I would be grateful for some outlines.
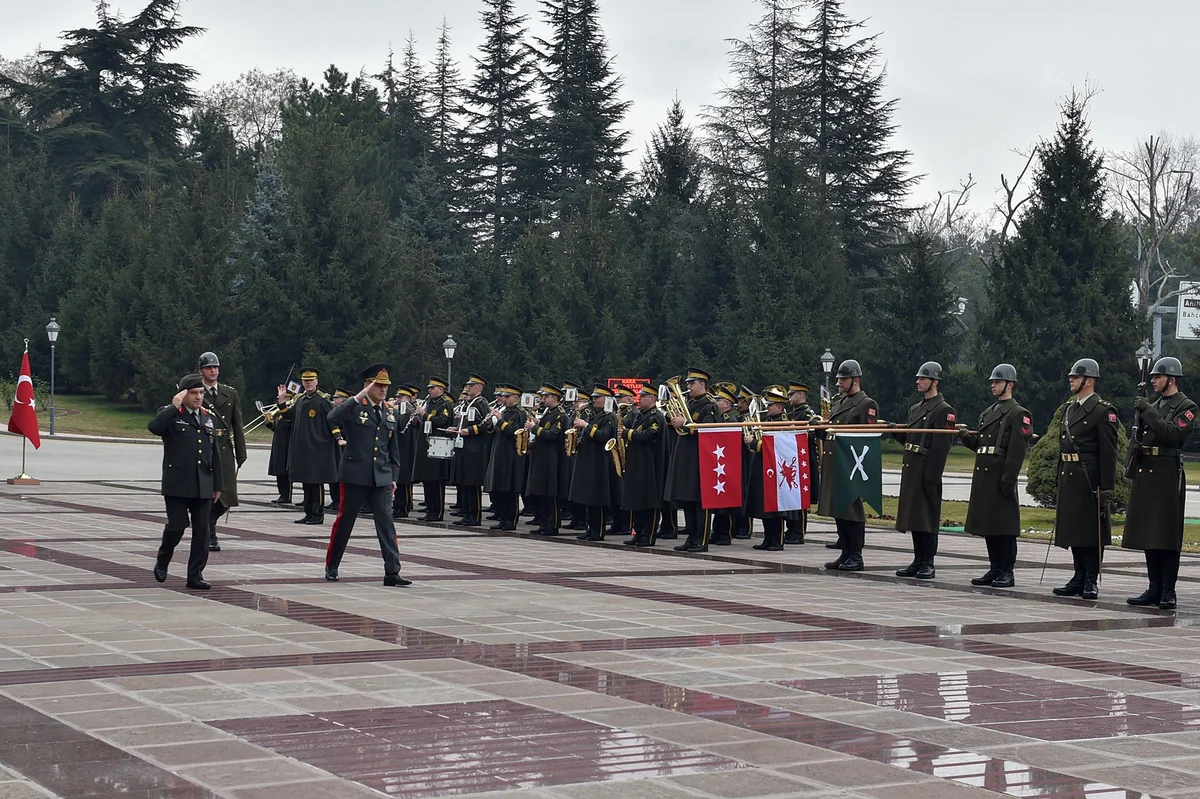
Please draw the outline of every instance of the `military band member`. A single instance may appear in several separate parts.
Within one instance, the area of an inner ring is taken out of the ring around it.
[[[572,383],[564,383],[564,393],[571,388],[575,389],[577,398],[569,408],[567,424],[569,430],[574,428],[574,421],[584,415],[590,414],[592,401],[587,390]],[[587,513],[585,508],[569,500],[566,505],[571,522],[566,529],[581,530],[587,530]],[[570,494],[570,487],[574,479],[574,467],[576,456],[572,455],[566,461],[569,473],[568,486],[568,497]]]
[[[218,382],[220,365],[217,355],[210,351],[202,354],[199,359],[199,370],[204,383],[204,399],[206,407],[216,415],[216,434],[221,452],[223,480],[224,487],[219,500],[214,501],[210,518],[210,527],[207,538],[207,545],[210,551],[221,551],[215,528],[219,520],[229,509],[238,505],[237,484],[237,474],[247,457],[239,393],[229,385]]]
[[[188,588],[203,590],[211,588],[202,575],[208,559],[209,514],[214,502],[220,499],[223,486],[222,460],[218,440],[216,415],[204,407],[204,382],[199,374],[190,374],[181,379],[178,392],[169,404],[161,408],[148,425],[149,431],[163,439],[162,491],[167,517],[153,572],[157,583],[165,582],[169,563],[190,521],[193,532],[188,561],[186,583]]]
[[[386,401],[391,369],[388,363],[375,363],[359,374],[364,383],[362,390],[329,411],[329,424],[343,430],[346,443],[338,474],[342,492],[338,514],[332,526],[325,567],[325,580],[335,581],[339,579],[338,570],[360,509],[364,505],[370,507],[384,564],[384,586],[407,586],[412,582],[401,576],[396,530],[391,517],[391,501],[396,485],[393,479],[393,469],[399,466],[398,423]]]
[[[587,525],[586,532],[577,536],[579,540],[599,541],[604,539],[604,508],[611,499],[609,483],[611,472],[611,457],[604,446],[615,437],[616,425],[615,413],[606,410],[606,400],[612,401],[613,393],[606,385],[597,383],[591,393],[592,405],[578,414],[573,424],[578,436],[578,449],[576,454],[570,493],[570,503],[582,509]]]
[[[608,533],[615,535],[626,535],[630,533],[632,521],[630,513],[622,511],[622,493],[624,489],[624,480],[622,475],[617,474],[616,461],[610,458],[613,470],[610,482],[611,503],[605,512],[610,516],[605,520],[608,526]],[[615,389],[617,429],[618,436],[624,432],[623,428],[627,421],[630,413],[635,410],[635,391],[624,384],[618,384]]]
[[[622,433],[625,443],[625,468],[623,480],[622,511],[631,515],[633,536],[623,542],[627,545],[643,547],[654,546],[658,525],[658,518],[661,507],[666,464],[661,439],[667,432],[665,419],[657,407],[657,389],[649,385],[641,386],[637,406],[628,416]]]
[[[864,567],[862,553],[865,542],[865,512],[862,499],[857,499],[847,507],[834,514],[834,446],[824,447],[821,457],[821,470],[826,479],[822,482],[818,510],[818,515],[834,517],[842,552],[836,560],[825,564],[825,568],[846,571],[861,571]],[[828,422],[832,425],[851,425],[874,424],[878,418],[878,406],[861,388],[862,370],[857,360],[845,360],[839,366],[837,372],[838,397],[832,403]],[[831,439],[836,436],[836,430],[830,430],[813,437]]]
[[[750,418],[750,407],[755,395],[747,386],[743,385],[738,388],[737,396],[738,400],[738,414],[741,419],[746,420]],[[734,539],[751,539],[751,519],[744,511],[735,518]],[[743,460],[743,485],[748,485],[749,473],[749,458]],[[810,470],[815,474],[816,468]]]
[[[279,496],[269,504],[279,506],[290,505],[292,501],[292,482],[288,473],[288,454],[292,432],[290,420],[280,418],[278,409],[267,413],[264,425],[273,432],[268,469],[268,474],[275,477]],[[285,403],[293,398],[292,393],[285,391],[283,396]]]
[[[1074,576],[1063,586],[1052,590],[1058,596],[1080,596],[1085,599],[1097,599],[1099,578],[1103,547],[1111,543],[1111,523],[1108,508],[1116,477],[1116,452],[1119,422],[1115,408],[1094,393],[1100,374],[1096,360],[1085,358],[1077,361],[1069,370],[1068,380],[1072,397],[1061,409],[1060,459],[1057,481],[1057,499],[1054,545],[1071,549],[1074,565]]]
[[[775,552],[784,550],[784,524],[787,511],[766,511],[764,493],[767,487],[763,480],[761,431],[757,433],[748,427],[744,433],[744,442],[750,457],[745,493],[745,512],[748,517],[761,519],[764,531],[763,542],[754,545],[754,549]],[[768,387],[763,393],[762,400],[767,403],[765,420],[771,422],[786,421],[785,404],[788,398],[776,387]]]
[[[340,466],[346,441],[340,429],[334,428],[332,432],[334,437],[334,452],[335,462]],[[325,510],[335,511],[339,508],[340,498],[339,482],[335,481],[329,484],[329,503],[325,506]],[[332,406],[336,408],[352,395],[345,388],[337,387],[330,399]]]
[[[1144,550],[1149,586],[1140,596],[1127,598],[1127,603],[1134,606],[1156,605],[1162,609],[1173,609],[1177,606],[1176,588],[1184,530],[1186,483],[1181,448],[1196,426],[1197,405],[1179,390],[1179,381],[1183,376],[1180,361],[1173,357],[1158,358],[1151,372],[1151,386],[1158,396],[1153,402],[1139,396],[1134,403],[1140,418],[1136,427],[1138,438],[1130,442],[1130,447],[1138,447],[1131,476],[1132,484],[1122,547]]]
[[[527,417],[525,410],[520,407],[521,390],[510,384],[498,384],[497,388],[503,407],[491,413],[491,426],[494,431],[493,445],[484,484],[494,506],[497,522],[491,529],[506,531],[515,531],[519,518],[518,496],[525,490],[526,468],[526,455],[518,455],[516,447],[516,433],[525,428]]]
[[[909,566],[896,571],[897,576],[932,580],[936,575],[935,564],[941,520],[942,476],[952,442],[949,435],[907,432],[892,434],[904,447],[900,492],[895,527],[899,532],[909,532],[912,537],[914,558]],[[916,375],[916,388],[923,398],[909,408],[907,430],[955,430],[956,414],[939,390],[943,372],[940,363],[929,361],[920,366]]]
[[[285,406],[286,387],[278,386],[278,399],[282,417],[292,423],[292,439],[289,449],[289,474],[291,479],[302,484],[304,493],[304,516],[295,524],[324,524],[323,486],[337,479],[337,466],[334,455],[334,435],[327,417],[333,406],[325,395],[318,391],[319,374],[316,369],[304,369],[301,373],[303,393],[289,408]]]
[[[431,458],[428,453],[430,440],[452,437],[453,411],[450,401],[445,395],[448,383],[439,377],[430,377],[427,387],[427,398],[423,414],[419,413],[420,432],[414,466],[412,482],[422,484],[425,503],[425,513],[421,520],[427,522],[440,522],[444,520],[445,500],[445,489],[450,473],[450,458]]]
[[[475,526],[482,524],[482,494],[490,459],[490,438],[495,431],[495,426],[490,423],[491,409],[488,402],[482,395],[487,380],[477,374],[471,373],[464,387],[466,399],[462,417],[455,422],[456,429],[452,431],[461,436],[461,446],[455,454],[456,471],[454,477],[462,518],[457,524]]]
[[[730,545],[735,531],[739,525],[743,512],[741,506],[721,509],[712,511],[712,519],[710,543],[714,545]],[[733,424],[740,423],[742,418],[737,409],[737,386],[732,383],[718,383],[712,396],[715,398],[717,422]]]
[[[785,410],[785,420],[807,422],[815,415],[812,409],[807,403],[808,384],[801,380],[791,380],[787,386],[788,405]],[[788,511],[785,516],[785,544],[804,544],[807,530],[808,510]],[[819,496],[819,468],[810,468],[811,484],[813,495]]]
[[[549,384],[543,384],[537,392],[543,404],[540,418],[529,418],[525,423],[530,435],[527,478],[525,493],[535,512],[535,520],[538,526],[534,534],[556,536],[560,528],[560,500],[566,500],[569,477],[564,468],[566,458],[563,446],[563,437],[567,428],[567,415],[561,405],[562,389]]]
[[[958,435],[964,444],[976,453],[965,532],[985,538],[990,567],[985,574],[971,580],[971,584],[1005,588],[1015,586],[1014,570],[1017,556],[1017,540],[1021,531],[1018,481],[1032,431],[1031,413],[1013,399],[1017,378],[1016,368],[1003,362],[995,367],[990,376],[991,392],[996,401],[980,415],[977,433],[964,430]]]
[[[419,418],[415,414],[415,399],[420,390],[416,385],[405,384],[397,387],[394,400],[398,429],[400,462],[394,473],[397,488],[393,497],[392,512],[393,519],[406,519],[413,508],[412,474],[416,448]]]
[[[687,392],[687,411],[690,418],[679,416],[668,420],[679,439],[669,465],[663,497],[683,510],[688,537],[683,544],[675,547],[675,551],[708,552],[711,515],[702,507],[699,468],[699,438],[697,429],[688,427],[690,423],[705,424],[715,422],[717,417],[716,407],[706,391],[711,375],[703,369],[689,368],[683,381]]]

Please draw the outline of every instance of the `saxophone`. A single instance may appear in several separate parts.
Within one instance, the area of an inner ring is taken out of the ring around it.
[[[564,435],[564,450],[567,457],[573,457],[577,454],[579,439],[579,431],[572,425]],[[592,408],[586,408],[578,413],[577,417],[586,421],[590,419],[589,412]]]

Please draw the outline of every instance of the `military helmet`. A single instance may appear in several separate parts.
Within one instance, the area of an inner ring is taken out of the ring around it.
[[[852,378],[862,378],[862,372],[861,367],[858,361],[851,359],[843,361],[839,366],[836,375],[837,378],[849,377]]]
[[[925,378],[942,381],[943,371],[941,365],[933,361],[929,361],[922,364],[914,377],[921,378]]]
[[[218,357],[213,351],[206,351],[199,356],[198,365],[201,368],[213,366],[220,366]]]
[[[1076,361],[1068,372],[1068,376],[1079,376],[1099,379],[1100,373],[1098,364],[1094,359],[1088,358],[1083,358]]]
[[[1017,382],[1017,373],[1015,367],[1007,363],[1001,363],[994,367],[989,379],[991,381],[999,380],[1011,382]]]
[[[1177,358],[1168,356],[1159,358],[1155,363],[1150,373],[1151,376],[1164,375],[1179,378],[1183,377],[1181,363]]]

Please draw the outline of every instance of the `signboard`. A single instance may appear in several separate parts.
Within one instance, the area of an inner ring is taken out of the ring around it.
[[[1200,282],[1190,281],[1181,281],[1179,285],[1180,293],[1178,297],[1176,339],[1196,340],[1200,338],[1200,308]]]
[[[641,387],[650,383],[650,378],[632,377],[623,377],[619,378],[608,378],[607,383],[608,387],[615,392],[618,386],[624,386],[633,391],[635,397],[639,394]]]

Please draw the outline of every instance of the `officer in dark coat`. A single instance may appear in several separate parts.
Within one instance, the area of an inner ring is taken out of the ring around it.
[[[893,434],[904,446],[900,493],[895,528],[901,532],[910,532],[913,541],[914,559],[909,566],[896,571],[897,576],[931,580],[936,574],[934,563],[941,521],[942,477],[952,441],[950,434],[908,433]],[[956,414],[939,390],[943,372],[940,364],[931,361],[921,364],[916,375],[916,386],[923,399],[909,408],[907,429],[954,430],[956,426]]]
[[[448,383],[441,378],[431,377],[427,386],[427,398],[423,413],[419,414],[420,433],[414,464],[412,482],[422,484],[425,503],[425,514],[420,520],[428,522],[442,522],[444,517],[445,489],[450,473],[450,459],[429,457],[429,441],[441,438],[454,438],[450,429],[454,420],[451,402],[445,395]]]
[[[243,420],[238,392],[231,386],[218,382],[220,365],[217,355],[211,351],[200,354],[198,365],[205,389],[205,405],[215,416],[217,437],[221,452],[224,487],[219,500],[214,502],[210,519],[207,544],[210,551],[220,551],[216,528],[219,518],[232,508],[238,505],[237,484],[237,474],[247,457]]]
[[[476,526],[482,524],[482,495],[490,459],[490,439],[496,428],[490,423],[491,409],[488,402],[482,395],[486,380],[479,375],[471,373],[465,385],[466,405],[461,419],[455,422],[461,429],[461,444],[455,456],[456,469],[453,481],[457,488],[462,518],[459,525]]]
[[[292,501],[292,481],[288,473],[288,458],[292,429],[292,421],[280,417],[280,412],[277,408],[269,411],[264,423],[266,427],[272,431],[272,439],[268,469],[268,474],[275,477],[279,494],[270,504],[278,506],[290,505]],[[293,398],[291,392],[285,392],[283,396],[285,404]]]
[[[407,517],[412,508],[412,473],[416,433],[414,409],[414,402],[418,389],[410,384],[406,384],[397,387],[393,401],[397,427],[399,462],[393,473],[397,488],[393,495],[392,514],[393,519],[401,519]]]
[[[522,391],[512,384],[498,384],[497,389],[504,408],[492,412],[490,425],[494,431],[493,443],[484,486],[490,497],[498,519],[491,529],[515,531],[519,516],[518,496],[525,490],[526,464],[527,455],[517,454],[516,438],[517,432],[525,429],[527,414],[519,404]]]
[[[1077,360],[1070,370],[1067,377],[1073,398],[1061,408],[1060,460],[1057,482],[1055,545],[1071,549],[1074,563],[1074,575],[1066,585],[1052,590],[1058,596],[1081,596],[1085,599],[1098,599],[1098,584],[1103,547],[1111,543],[1111,527],[1108,507],[1115,481],[1119,421],[1115,407],[1101,399],[1094,391],[1100,375],[1098,364],[1092,358]]]
[[[737,391],[739,417],[744,420],[750,420],[750,407],[755,395],[750,389],[743,385]],[[743,511],[735,520],[734,539],[751,539],[751,518]],[[748,485],[750,458],[743,458],[743,486]],[[814,462],[812,470],[815,474],[816,470]]]
[[[787,387],[788,404],[784,414],[787,421],[809,422],[814,415],[813,409],[807,404],[808,384],[801,380],[791,380]],[[784,516],[785,522],[785,544],[805,544],[805,535],[807,530],[808,510],[787,511]],[[819,495],[819,471],[815,464],[811,464],[810,470],[813,495]]]
[[[659,511],[661,507],[665,469],[664,451],[660,439],[668,433],[665,419],[657,407],[657,389],[645,384],[640,390],[637,406],[630,414],[623,432],[625,443],[625,467],[623,480],[622,511],[631,515],[633,536],[625,541],[625,545],[646,547],[654,545],[657,532]]]
[[[179,382],[179,391],[168,405],[162,407],[148,425],[149,431],[163,439],[162,489],[167,517],[153,572],[157,582],[164,582],[172,555],[190,521],[193,530],[188,562],[186,584],[188,588],[203,590],[212,587],[202,577],[208,556],[207,538],[210,512],[214,502],[220,499],[224,485],[220,449],[216,433],[218,426],[217,417],[204,407],[204,384],[199,374],[189,374]]]
[[[331,429],[333,437],[335,463],[340,467],[346,441],[340,429],[335,426]],[[329,503],[325,506],[325,510],[336,511],[340,503],[340,484],[335,480],[328,484]],[[349,391],[340,387],[336,387],[330,399],[331,404],[336,408],[351,396]]]
[[[581,412],[573,423],[579,437],[569,498],[571,503],[583,509],[587,524],[586,532],[576,536],[580,540],[598,541],[604,538],[604,508],[611,499],[609,483],[611,472],[611,457],[605,446],[615,438],[616,421],[613,402],[614,392],[603,384],[597,383],[591,392],[592,406]]]
[[[1151,386],[1158,396],[1152,403],[1145,397],[1137,397],[1135,408],[1139,415],[1135,428],[1136,436],[1129,446],[1139,448],[1134,455],[1131,492],[1122,547],[1143,550],[1147,566],[1149,587],[1142,595],[1126,599],[1131,606],[1157,605],[1163,609],[1174,609],[1177,603],[1176,590],[1185,518],[1186,483],[1181,448],[1194,429],[1200,408],[1178,389],[1182,371],[1179,359],[1164,356],[1156,362],[1151,372]]]
[[[332,526],[325,567],[325,580],[338,581],[338,570],[360,509],[365,505],[370,507],[384,563],[384,586],[407,586],[412,582],[400,576],[400,562],[395,528],[391,515],[391,499],[396,485],[393,479],[393,469],[399,466],[398,423],[386,400],[392,367],[385,363],[375,363],[359,373],[365,386],[356,394],[329,411],[329,424],[342,430],[346,443],[338,477],[342,492],[338,514]]]
[[[990,567],[984,575],[971,580],[972,584],[1006,588],[1015,586],[1014,570],[1017,556],[1017,542],[1021,529],[1020,510],[1017,486],[1032,430],[1031,414],[1012,397],[1018,377],[1015,368],[1003,362],[995,367],[990,376],[991,392],[996,401],[980,415],[977,432],[963,430],[958,434],[963,443],[976,453],[965,531],[985,538]]]
[[[774,552],[783,551],[785,542],[784,533],[784,524],[791,511],[765,511],[765,492],[767,488],[764,482],[762,463],[762,441],[761,430],[747,428],[743,437],[748,454],[749,469],[746,478],[744,494],[744,506],[747,517],[761,520],[764,531],[763,542],[753,545],[754,549]],[[764,390],[762,400],[766,405],[765,421],[776,422],[788,421],[785,408],[788,398],[774,385]],[[771,490],[776,490],[773,484]]]
[[[606,522],[610,525],[607,532],[614,535],[626,535],[631,532],[632,524],[631,514],[622,510],[622,499],[624,488],[624,475],[617,472],[617,459],[610,457],[610,465],[613,471],[610,477],[610,504],[606,509]],[[630,416],[636,409],[636,396],[634,390],[623,384],[618,384],[615,388],[617,428],[618,438],[622,437]]]
[[[711,535],[709,543],[713,545],[732,545],[733,534],[743,513],[740,505],[732,508],[725,508],[712,511]],[[716,408],[716,422],[738,425],[742,419],[737,407],[737,386],[733,383],[724,382],[716,384],[712,395]]]
[[[703,369],[689,368],[682,382],[686,388],[688,418],[680,416],[667,420],[679,438],[669,465],[663,497],[683,510],[688,537],[683,544],[674,547],[675,551],[708,552],[711,519],[710,513],[702,507],[699,467],[699,430],[687,426],[692,423],[709,424],[717,420],[717,407],[706,391],[712,375]]]
[[[834,446],[824,447],[821,457],[822,480],[818,510],[818,515],[834,517],[842,552],[838,559],[825,564],[825,568],[847,571],[861,571],[864,567],[862,552],[865,542],[865,512],[862,500],[858,499],[835,515],[833,510],[836,479],[834,473]],[[828,423],[832,425],[853,425],[874,424],[878,419],[878,405],[861,390],[862,369],[858,362],[852,359],[841,362],[837,371],[838,396],[832,403]],[[815,434],[813,438],[824,438],[832,442],[836,435],[835,429]]]
[[[327,396],[318,390],[319,373],[314,369],[305,369],[300,373],[304,392],[289,408],[285,404],[285,387],[278,386],[278,398],[282,417],[292,423],[292,439],[290,444],[288,469],[291,479],[302,484],[304,492],[304,517],[294,523],[315,525],[324,523],[323,489],[325,484],[337,479],[337,466],[334,447],[334,433],[327,416],[333,407]]]
[[[563,437],[567,428],[567,416],[561,404],[562,389],[549,384],[543,384],[538,391],[542,401],[542,410],[539,418],[529,418],[525,424],[530,436],[525,496],[535,509],[535,516],[538,526],[534,534],[556,536],[560,528],[559,500],[566,500],[569,477],[564,470],[566,459],[563,447]]]

